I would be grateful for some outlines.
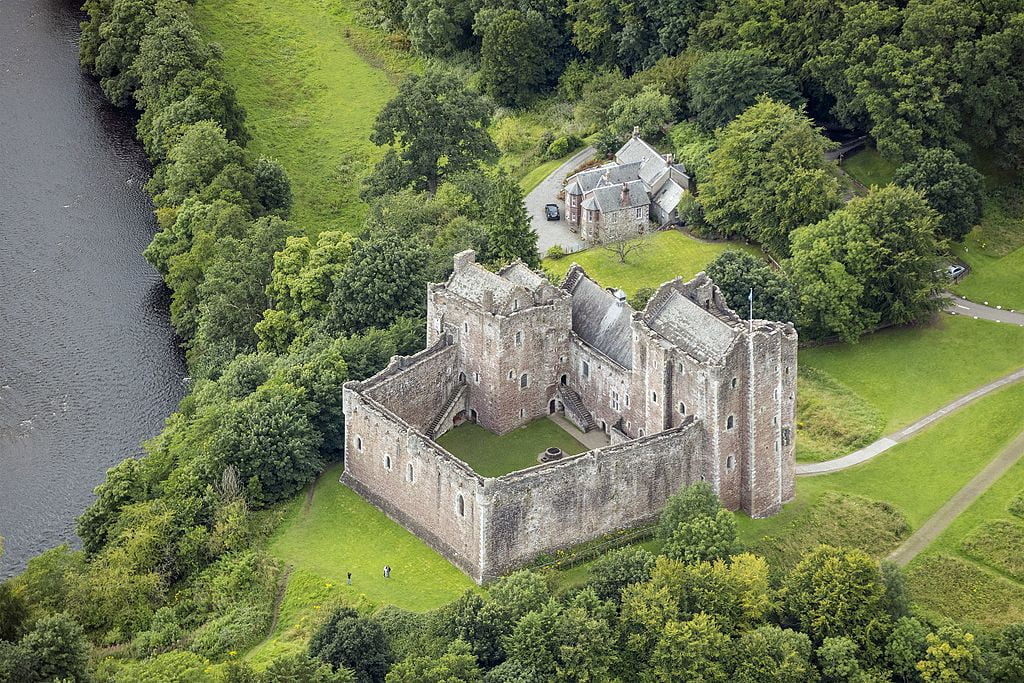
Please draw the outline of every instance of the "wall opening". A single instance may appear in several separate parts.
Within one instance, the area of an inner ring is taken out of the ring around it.
[[[392,468],[392,464],[390,456],[385,456],[384,460],[384,464],[385,468],[386,469],[390,471]]]
[[[728,471],[732,471],[735,466],[735,460],[734,456],[730,455],[727,459],[726,463],[726,467]]]
[[[474,409],[470,409],[470,419],[475,422],[478,420],[478,415],[476,410]]]
[[[560,377],[560,384],[563,386],[567,386],[567,374],[562,374]]]
[[[407,478],[409,483],[415,483],[414,470],[412,463],[409,463],[407,467]]]
[[[458,514],[463,517],[465,516],[465,505],[463,496],[460,493],[457,498],[457,503],[456,505]]]
[[[357,450],[362,451],[363,449],[363,442],[361,438],[361,436],[356,436],[355,442],[356,448]]]
[[[732,429],[734,426],[734,416],[731,415],[727,417],[726,429]]]
[[[458,380],[461,384],[466,382],[466,376],[464,372],[460,372],[458,376]]]

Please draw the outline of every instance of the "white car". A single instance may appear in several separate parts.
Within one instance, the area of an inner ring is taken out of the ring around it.
[[[952,280],[956,280],[966,272],[966,268],[961,265],[954,264],[947,267],[947,275],[948,279]]]

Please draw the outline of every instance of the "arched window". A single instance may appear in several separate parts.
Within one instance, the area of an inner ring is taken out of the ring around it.
[[[734,376],[731,380],[731,386],[732,388],[736,388],[737,386],[737,378],[735,377]]]
[[[731,415],[727,417],[727,429],[732,429],[734,426],[734,416]]]
[[[414,483],[415,480],[414,475],[414,471],[413,464],[409,463],[407,467],[407,478],[410,483]]]
[[[528,374],[525,373],[521,375],[520,380],[520,388],[523,389],[527,388],[528,384]]]
[[[390,471],[392,468],[392,464],[390,456],[385,456],[384,461],[384,465],[386,469]]]
[[[356,436],[355,442],[356,448],[357,450],[362,451],[363,449],[363,444],[362,440],[360,436]]]
[[[457,498],[457,502],[456,506],[457,508],[457,513],[461,516],[465,517],[465,505],[463,496],[460,493]]]
[[[685,415],[686,413],[686,408],[684,403],[680,402],[678,406],[679,413]]]
[[[730,455],[727,459],[726,466],[728,471],[732,471],[735,465],[735,460],[734,456]]]

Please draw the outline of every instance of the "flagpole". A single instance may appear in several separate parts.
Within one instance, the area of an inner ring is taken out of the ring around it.
[[[753,288],[750,288],[748,297],[749,305],[748,328],[748,332],[752,333],[752,326],[753,304]]]

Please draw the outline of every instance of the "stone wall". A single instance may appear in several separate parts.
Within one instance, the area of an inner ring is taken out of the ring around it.
[[[481,573],[486,581],[528,562],[537,555],[584,542],[616,530],[633,526],[656,519],[667,498],[695,480],[692,464],[703,445],[703,431],[693,418],[680,427],[648,437],[602,448],[559,462],[545,464],[486,481],[484,487],[488,512],[483,521],[483,548]]]
[[[395,357],[384,371],[360,384],[361,391],[418,430],[423,432],[452,394],[458,379],[456,369],[456,347],[442,339],[429,348],[406,358]]]
[[[602,243],[618,241],[633,238],[650,230],[648,209],[645,205],[642,209],[642,218],[636,218],[634,208],[617,211],[602,212],[596,241]]]

